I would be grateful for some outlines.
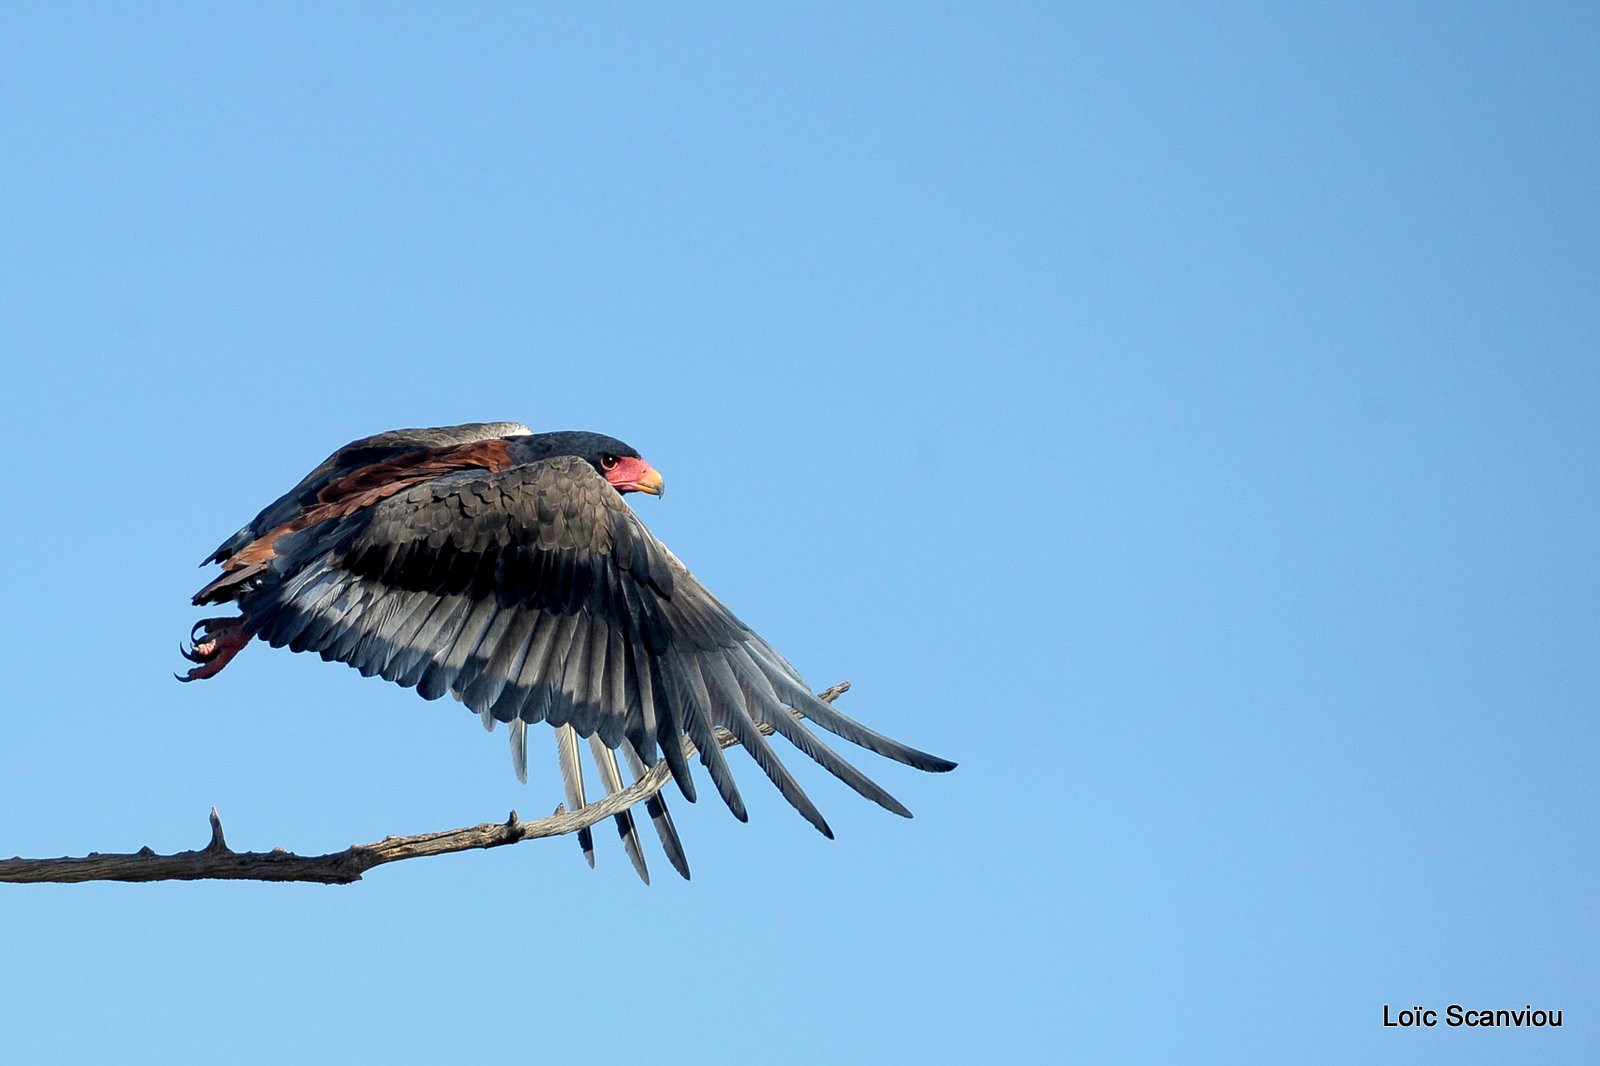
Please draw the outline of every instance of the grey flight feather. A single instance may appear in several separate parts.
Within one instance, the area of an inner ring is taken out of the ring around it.
[[[560,724],[555,731],[559,767],[564,787],[568,809],[575,812],[587,806],[581,765],[579,759],[578,736],[570,726]],[[595,860],[591,828],[583,828],[577,834],[581,850],[589,866],[594,868]]]
[[[275,645],[310,651],[436,698],[449,694],[480,715],[485,725],[512,722],[512,755],[520,779],[526,775],[526,727],[542,720],[556,726],[560,763],[573,809],[584,804],[577,738],[589,738],[608,794],[623,786],[614,752],[621,747],[637,776],[664,758],[683,795],[692,801],[696,790],[682,746],[687,737],[728,808],[743,821],[746,809],[716,735],[730,730],[792,806],[827,836],[831,829],[761,731],[771,730],[857,792],[898,814],[910,815],[901,803],[830,748],[790,711],[856,745],[922,770],[947,771],[955,764],[879,734],[819,701],[789,663],[721,603],[647,529],[599,470],[597,460],[564,453],[534,459],[548,438],[585,438],[627,447],[593,434],[534,435],[502,449],[514,465],[496,471],[473,465],[402,484],[310,524],[289,522],[318,492],[347,474],[409,448],[527,434],[518,423],[485,423],[367,437],[340,450],[239,533],[252,539],[274,530],[271,553],[216,598],[235,599],[254,633]],[[687,861],[660,796],[647,807],[673,866],[687,877]],[[630,856],[644,877],[643,858],[631,815],[616,820]],[[242,546],[229,540],[214,557],[226,558]]]
[[[592,734],[589,738],[592,755],[607,795],[620,791],[624,788],[614,749],[606,746],[600,737]],[[650,878],[632,812],[626,810],[615,816],[615,822],[626,851],[637,874],[645,884],[649,884]]]

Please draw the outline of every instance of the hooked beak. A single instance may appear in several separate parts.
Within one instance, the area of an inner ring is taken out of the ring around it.
[[[664,481],[660,474],[643,459],[633,458],[624,458],[616,463],[606,474],[606,479],[619,493],[642,492],[660,497],[664,491]]]
[[[637,476],[634,480],[628,483],[627,488],[661,497],[664,493],[664,481],[659,472],[647,464],[643,464],[644,468],[641,475]]]

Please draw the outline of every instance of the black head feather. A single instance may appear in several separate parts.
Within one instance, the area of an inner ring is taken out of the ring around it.
[[[510,456],[517,464],[525,464],[560,456],[574,456],[587,461],[598,470],[603,470],[602,461],[605,457],[640,458],[639,453],[626,443],[606,435],[585,431],[561,431],[535,434],[511,440],[509,447]]]

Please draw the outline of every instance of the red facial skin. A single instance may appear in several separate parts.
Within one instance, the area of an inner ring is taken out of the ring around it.
[[[608,469],[603,470],[605,478],[619,493],[644,492],[659,496],[663,494],[664,484],[659,473],[641,458],[621,457]]]

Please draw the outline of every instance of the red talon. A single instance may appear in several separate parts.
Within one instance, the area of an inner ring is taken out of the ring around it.
[[[177,679],[185,682],[213,677],[219,672],[247,645],[254,635],[245,625],[245,618],[241,616],[232,618],[215,618],[205,619],[195,625],[191,631],[191,646],[187,648],[180,647],[180,652],[187,660],[199,664]]]

